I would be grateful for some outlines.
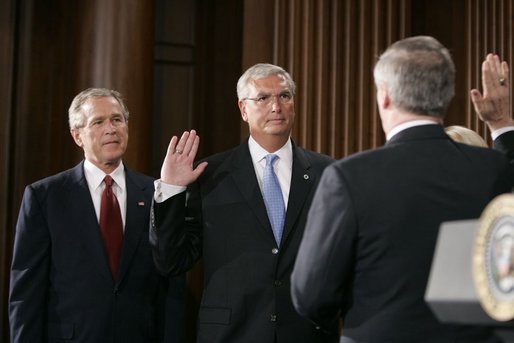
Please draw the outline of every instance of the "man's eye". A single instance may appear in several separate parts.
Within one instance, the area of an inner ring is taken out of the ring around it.
[[[290,100],[292,97],[290,93],[281,93],[280,96],[281,99],[286,100]]]
[[[258,102],[265,102],[269,99],[269,95],[262,95],[264,96],[259,96],[257,99]]]
[[[103,123],[102,122],[101,120],[96,120],[92,122],[92,126],[97,126]]]

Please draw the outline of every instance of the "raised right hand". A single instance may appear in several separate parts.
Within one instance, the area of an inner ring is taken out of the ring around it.
[[[187,186],[196,180],[207,167],[207,162],[202,162],[193,170],[193,163],[197,153],[200,139],[195,130],[189,131],[191,132],[185,131],[182,135],[179,141],[177,136],[173,136],[169,144],[167,151],[161,170],[161,181],[167,184],[179,186]]]

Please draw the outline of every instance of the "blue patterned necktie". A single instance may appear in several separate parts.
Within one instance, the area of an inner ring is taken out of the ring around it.
[[[285,216],[285,206],[279,182],[273,168],[273,164],[278,158],[278,156],[274,154],[270,154],[266,156],[266,165],[263,176],[263,195],[268,215],[277,244],[280,245],[282,235]]]

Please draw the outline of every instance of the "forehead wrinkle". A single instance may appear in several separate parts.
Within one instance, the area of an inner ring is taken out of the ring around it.
[[[257,82],[260,80],[264,80],[262,79],[258,79],[256,80],[251,80],[249,83],[250,88],[250,92],[249,93],[257,92],[257,95],[271,95],[274,93],[275,87],[270,87],[265,85],[259,84],[258,86]],[[284,80],[278,84],[278,88],[279,88],[276,93],[276,94],[280,94],[284,92],[288,92],[291,93],[291,91],[287,85]]]

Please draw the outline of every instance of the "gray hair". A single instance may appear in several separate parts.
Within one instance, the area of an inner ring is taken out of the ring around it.
[[[385,83],[392,101],[398,108],[413,113],[438,117],[444,117],[447,109],[454,95],[455,67],[449,52],[441,43],[432,37],[426,36],[417,36],[401,40],[391,45],[380,57],[374,69],[374,77],[376,85]]]
[[[89,88],[76,95],[71,104],[68,111],[69,117],[69,123],[70,129],[77,129],[83,127],[85,124],[85,116],[81,108],[89,99],[94,98],[98,98],[105,97],[114,98],[119,104],[122,110],[122,114],[127,122],[129,117],[129,112],[120,93],[114,90],[103,88]]]
[[[295,83],[287,71],[280,67],[272,64],[259,63],[253,66],[246,70],[244,74],[240,77],[237,83],[237,91],[238,99],[241,100],[249,96],[250,91],[249,84],[254,80],[258,80],[273,75],[279,75],[283,76],[290,91],[293,96],[295,95],[296,85]]]

